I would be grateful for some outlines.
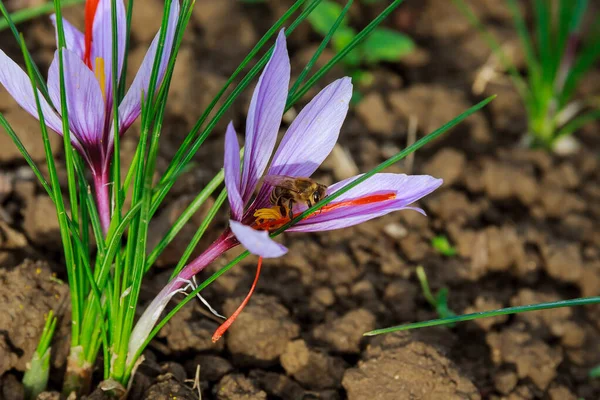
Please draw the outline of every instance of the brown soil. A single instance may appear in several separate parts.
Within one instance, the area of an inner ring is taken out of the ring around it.
[[[435,328],[375,338],[361,337],[366,330],[437,317],[422,295],[415,274],[416,265],[424,266],[433,289],[450,287],[449,306],[459,313],[600,294],[600,223],[599,124],[587,126],[575,135],[584,146],[573,156],[563,157],[517,147],[526,126],[523,110],[507,79],[499,77],[486,86],[481,96],[498,93],[496,101],[452,132],[415,155],[414,164],[393,165],[392,171],[430,174],[445,179],[444,186],[421,203],[429,217],[406,211],[342,231],[317,234],[289,234],[282,238],[291,251],[284,258],[266,261],[256,295],[225,337],[215,345],[209,339],[218,323],[207,317],[198,303],[189,304],[167,325],[145,353],[146,360],[136,376],[130,398],[198,398],[190,383],[200,365],[200,386],[204,399],[550,399],[600,399],[600,381],[588,378],[587,370],[600,363],[600,307],[562,309],[465,323],[452,328]],[[409,119],[416,119],[419,137],[440,126],[480,99],[470,91],[479,69],[489,60],[489,48],[447,0],[432,0],[402,4],[386,23],[412,35],[420,50],[400,62],[371,67],[376,79],[371,87],[356,87],[365,96],[347,118],[338,147],[316,176],[325,184],[370,169],[406,145]],[[59,236],[51,205],[4,134],[0,136],[0,344],[0,399],[22,399],[20,378],[36,344],[47,310],[59,312],[64,322],[56,339],[50,389],[58,390],[65,359],[68,311],[65,286],[52,276],[64,279]],[[288,3],[248,4],[232,0],[199,0],[178,62],[161,149],[161,169],[231,71]],[[248,91],[230,110],[196,156],[198,165],[175,186],[155,225],[156,233],[163,230],[222,164],[223,128],[230,118],[240,128],[250,95]],[[247,292],[256,268],[251,258],[215,282],[204,294],[215,307],[229,315]],[[131,71],[138,65],[159,23],[162,6],[155,0],[148,0],[144,11],[134,15]],[[149,301],[165,280],[202,216],[201,212],[160,259],[141,295]],[[37,160],[44,159],[37,126],[1,91],[0,107]],[[518,43],[503,1],[475,1],[477,11],[507,45]],[[51,24],[41,20],[23,26],[36,60],[47,66],[54,50]],[[291,36],[289,45],[294,74],[298,74],[319,40],[306,25]],[[431,248],[432,237],[444,233],[459,252],[456,257],[444,257]],[[360,27],[385,4],[355,5],[351,20]],[[136,136],[135,125],[123,141],[123,159],[131,159]],[[583,86],[586,93],[600,92],[600,71],[596,70]],[[8,32],[0,32],[4,50],[15,57],[19,54]],[[198,250],[219,234],[225,222],[223,214]],[[69,20],[82,20],[82,8],[67,11]],[[332,71],[324,82],[343,75],[341,68]],[[207,273],[216,271],[227,260],[217,260]]]

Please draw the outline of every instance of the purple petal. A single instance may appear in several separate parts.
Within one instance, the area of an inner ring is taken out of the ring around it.
[[[83,60],[85,47],[84,41],[84,37],[83,33],[76,28],[65,19],[63,17],[63,28],[65,39],[66,47],[70,50],[78,55]],[[51,21],[54,26],[56,30],[56,15],[52,14],[50,17]],[[56,42],[58,48],[58,32],[56,31]]]
[[[230,219],[230,226],[232,231],[240,243],[248,250],[252,253],[265,258],[276,258],[282,256],[287,253],[288,249],[282,245],[272,240],[266,231],[259,231],[241,223]]]
[[[119,122],[120,126],[119,131],[121,135],[135,120],[139,116],[141,109],[141,98],[147,93],[158,45],[160,30],[156,35],[151,44],[134,79],[130,88],[119,106]],[[180,8],[178,0],[172,0],[171,7],[169,13],[167,31],[165,38],[165,42],[160,62],[156,87],[159,87],[165,72],[172,49]],[[111,128],[111,136],[113,130]]]
[[[381,202],[335,209],[315,215],[300,222],[288,231],[311,232],[338,229],[354,225],[402,209],[412,209],[424,213],[421,209],[408,206],[436,189],[444,182],[440,180],[427,175],[411,175],[387,173],[376,174],[376,175],[340,196],[332,204],[347,200],[355,199],[377,194],[395,193],[395,198]],[[327,190],[329,195],[361,175],[336,183]]]
[[[100,0],[97,7],[93,22],[92,35],[91,63],[94,70],[96,69],[96,58],[102,58],[104,63],[104,72],[105,88],[102,89],[107,99],[106,104],[107,110],[112,109],[112,66],[113,52],[112,45],[113,41],[112,32],[112,18],[111,14],[112,0]],[[126,39],[126,14],[123,0],[116,0],[116,22],[118,55],[117,64],[118,75],[121,76],[125,53]]]
[[[94,74],[75,53],[65,49],[63,53],[63,59],[68,116],[70,129],[88,153],[93,152],[99,148],[103,134],[105,113],[104,102],[99,84]],[[48,78],[48,89],[50,98],[56,107],[60,107],[60,84],[58,50],[56,51],[54,59],[49,69]]]
[[[306,177],[311,176],[329,154],[337,141],[341,127],[345,119],[352,94],[352,88],[351,79],[347,77],[335,81],[325,88],[306,105],[293,122],[284,136],[274,157],[267,175],[284,175]]]
[[[39,119],[35,98],[30,79],[26,73],[11,59],[0,49],[0,83],[5,87],[8,92],[23,109],[36,118]],[[58,115],[38,90],[39,98],[45,122],[50,128],[60,134],[62,133],[62,122]]]
[[[253,94],[248,113],[246,124],[246,133],[244,159],[241,187],[242,198],[246,204],[249,200],[271,157],[276,140],[287,98],[290,76],[290,64],[286,44],[284,30],[280,30],[273,53],[260,78]]]
[[[232,123],[230,123],[227,128],[225,139],[224,166],[225,184],[227,189],[228,197],[231,209],[231,213],[234,220],[241,220],[243,213],[244,204],[241,197],[239,188],[240,186],[240,148],[236,133]]]

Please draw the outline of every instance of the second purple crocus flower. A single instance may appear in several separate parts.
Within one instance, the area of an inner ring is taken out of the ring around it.
[[[95,194],[101,221],[105,234],[110,223],[111,213],[109,194],[109,169],[114,147],[112,68],[113,50],[111,0],[99,0],[91,18],[86,20],[86,25],[90,25],[91,41],[85,39],[84,34],[67,21],[63,20],[66,49],[63,50],[63,59],[67,107],[71,142],[87,163],[94,177]],[[140,114],[142,98],[148,89],[154,59],[158,48],[159,32],[155,37],[147,52],[130,88],[118,106],[119,118],[118,134],[123,134]],[[16,63],[0,50],[0,82],[22,108],[38,119],[37,108],[29,77]],[[58,50],[48,71],[48,100],[39,94],[45,122],[53,130],[62,135],[63,131],[60,109],[60,86]],[[157,85],[162,81],[171,51],[180,9],[178,0],[173,0],[168,17],[168,25],[159,70]],[[126,19],[124,1],[116,0],[117,61],[118,73],[117,82],[124,77],[122,73],[126,43]],[[56,18],[52,15],[51,20],[56,24]]]
[[[265,258],[282,256],[288,251],[284,246],[272,240],[265,225],[257,222],[256,213],[271,207],[269,202],[270,186],[264,185],[254,194],[271,159],[267,175],[284,175],[292,177],[310,177],[322,163],[334,147],[347,112],[352,90],[350,78],[342,78],[325,87],[298,115],[287,131],[271,160],[288,95],[290,76],[290,63],[287,51],[285,34],[281,30],[271,58],[265,68],[254,91],[247,116],[244,159],[241,166],[239,143],[233,125],[229,124],[226,134],[224,162],[225,180],[231,211],[230,225],[211,246],[189,264],[157,295],[136,324],[129,341],[129,356],[133,357],[140,348],[171,298],[192,285],[191,279],[219,256],[240,243],[252,253]],[[295,232],[314,232],[344,228],[402,209],[422,210],[409,205],[432,192],[442,184],[442,180],[425,175],[412,176],[403,174],[380,173],[343,194],[316,213],[309,216],[287,230]],[[330,185],[326,193],[331,194],[359,176]],[[234,314],[212,337],[217,340],[241,309]]]

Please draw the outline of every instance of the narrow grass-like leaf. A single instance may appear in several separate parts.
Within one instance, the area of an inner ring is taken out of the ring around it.
[[[222,169],[202,190],[188,206],[184,211],[171,226],[168,231],[147,257],[145,271],[148,271],[149,269],[168,245],[176,236],[189,220],[222,183],[224,179],[224,173]]]
[[[209,225],[212,221],[223,204],[227,197],[226,189],[223,189],[206,215],[197,230],[195,234],[186,248],[181,257],[180,260],[172,273],[169,280],[172,280],[184,267],[187,263],[193,251],[204,234]]]
[[[51,13],[54,9],[54,5],[52,1],[39,5],[22,9],[14,12],[10,14],[11,18],[12,24],[18,24],[38,17],[47,14]],[[66,7],[83,3],[86,0],[62,0],[63,7]],[[0,31],[10,27],[10,23],[5,19],[0,21]]]
[[[288,100],[287,108],[288,108],[296,102],[320,79],[335,65],[340,61],[365,39],[383,20],[403,2],[403,0],[395,0],[387,7],[362,30],[355,36],[351,42],[340,51],[327,63],[314,74],[302,88],[298,89],[294,96]]]
[[[49,98],[46,83],[37,66],[33,61],[27,49],[25,49],[24,53],[24,57],[29,59],[29,62],[32,64],[33,72],[36,84],[44,97],[47,101]],[[4,4],[4,1],[0,1],[0,12],[4,17],[4,19],[0,21],[0,23],[5,23],[9,26],[12,33],[17,43],[20,47],[21,39],[20,33],[17,29],[11,16],[8,12]]]
[[[497,316],[515,314],[525,312],[544,310],[557,308],[579,306],[600,303],[600,297],[588,297],[575,299],[529,305],[504,308],[491,311],[480,312],[420,322],[401,325],[393,327],[370,331],[363,334],[365,336],[372,336],[399,331],[435,326],[446,325],[466,321]]]
[[[288,99],[293,96],[304,80],[325,49],[332,38],[337,31],[344,20],[354,0],[348,0],[345,7],[341,11],[324,37],[319,46],[294,83],[288,93]]]
[[[73,322],[71,332],[71,347],[79,345],[79,327],[81,324],[81,309],[82,299],[78,289],[78,282],[75,281],[76,277],[76,269],[73,245],[71,241],[71,232],[68,225],[66,212],[61,191],[58,177],[46,126],[35,81],[33,66],[27,52],[24,39],[21,36],[20,41],[21,48],[24,55],[27,70],[31,83],[36,104],[44,148],[56,210],[60,233],[63,246],[66,267],[70,285],[72,313],[71,318]]]

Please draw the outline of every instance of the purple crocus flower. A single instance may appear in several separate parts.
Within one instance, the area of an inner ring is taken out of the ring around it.
[[[94,177],[95,191],[102,227],[106,233],[110,222],[109,168],[113,153],[114,143],[112,69],[112,33],[111,0],[93,0],[86,3],[86,34],[82,33],[67,21],[63,20],[66,48],[62,50],[67,104],[71,142],[87,163]],[[142,97],[147,90],[159,39],[160,31],[155,37],[147,52],[130,88],[119,105],[119,135],[123,134],[140,114]],[[34,95],[28,75],[0,49],[0,82],[23,109],[38,119]],[[46,124],[53,130],[62,135],[63,131],[60,109],[59,55],[57,50],[48,72],[48,87],[49,99],[39,96]],[[122,73],[126,42],[126,19],[124,1],[118,0],[116,4],[117,57],[118,75],[117,82],[124,77]],[[161,82],[165,72],[172,46],[179,13],[179,0],[173,0],[169,13],[165,44],[162,54],[157,85]],[[56,24],[55,15],[50,18]]]
[[[239,144],[233,125],[229,125],[226,135],[225,148],[225,179],[231,211],[230,227],[237,240],[251,252],[262,257],[278,257],[288,252],[285,247],[273,241],[266,231],[258,229],[256,212],[270,206],[269,195],[273,187],[263,184],[254,200],[252,197],[273,153],[280,123],[287,99],[290,70],[284,35],[280,34],[271,60],[265,69],[253,96],[248,115],[246,130],[246,144],[242,169],[240,174]],[[266,176],[283,175],[290,177],[310,177],[330,153],[337,141],[341,127],[346,116],[352,93],[351,79],[346,77],[335,81],[326,87],[300,112],[287,131],[274,155]],[[307,217],[286,231],[293,232],[314,232],[345,228],[402,209],[423,210],[407,206],[433,191],[442,184],[442,180],[425,175],[413,176],[402,174],[380,173],[340,196],[318,213]],[[359,176],[331,185],[327,190],[328,196]],[[301,212],[303,205],[296,205]]]
[[[285,36],[282,30],[279,35],[271,58],[264,70],[254,91],[247,117],[244,162],[240,171],[240,148],[234,127],[230,123],[226,131],[224,164],[225,180],[231,211],[230,225],[215,242],[181,271],[178,276],[166,285],[148,307],[134,328],[129,343],[129,358],[135,355],[172,297],[194,286],[191,279],[219,256],[240,243],[252,253],[259,255],[259,273],[261,258],[284,256],[288,249],[270,238],[264,224],[257,223],[256,212],[272,207],[269,201],[270,187],[264,184],[255,197],[254,193],[272,156],[286,102],[290,77],[290,66]],[[272,159],[267,175],[286,175],[292,177],[310,177],[334,147],[347,112],[353,86],[349,78],[342,78],[325,87],[299,114],[288,129]],[[427,176],[411,176],[403,174],[380,173],[345,193],[316,213],[311,215],[286,231],[313,232],[344,228],[402,209],[422,210],[408,205],[432,192],[442,184],[442,180]],[[215,333],[213,341],[218,339],[248,301],[248,295],[242,305]],[[327,191],[329,195],[359,176],[330,185]],[[257,283],[255,278],[251,293]],[[127,362],[136,362],[131,358]]]

